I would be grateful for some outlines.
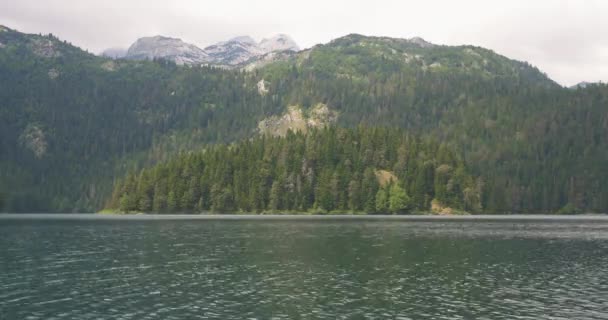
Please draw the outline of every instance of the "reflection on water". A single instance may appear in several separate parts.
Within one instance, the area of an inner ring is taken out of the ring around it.
[[[114,221],[0,220],[0,319],[366,319],[608,319],[608,223],[511,222],[313,221],[211,221]]]

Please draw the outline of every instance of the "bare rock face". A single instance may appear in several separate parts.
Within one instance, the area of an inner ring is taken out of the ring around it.
[[[186,43],[179,39],[160,36],[140,38],[132,45],[128,49],[125,57],[129,59],[140,60],[164,59],[171,60],[180,65],[186,64],[191,65],[206,63],[209,59],[207,53],[194,45]]]
[[[33,40],[31,44],[33,53],[41,57],[48,58],[53,58],[60,57],[62,54],[56,47],[54,43],[51,39],[43,38],[38,38]]]
[[[266,86],[267,82],[263,79],[257,83],[257,85],[258,93],[262,96],[266,95],[269,91],[267,87]]]
[[[261,50],[265,53],[283,51],[299,51],[300,49],[299,47],[293,39],[287,35],[283,34],[280,34],[275,36],[268,39],[264,39],[260,42],[259,46]]]
[[[428,42],[422,38],[418,37],[414,37],[414,38],[407,39],[408,42],[415,44],[423,48],[429,48],[435,46],[435,45],[429,42]]]
[[[285,136],[289,131],[306,133],[310,129],[324,127],[336,122],[338,115],[335,111],[330,110],[325,104],[319,104],[308,111],[306,115],[299,106],[289,106],[287,112],[280,116],[273,116],[265,119],[259,122],[258,127],[259,133],[264,135],[281,136]]]
[[[320,103],[311,109],[310,112],[307,123],[308,127],[313,128],[324,127],[337,121],[338,114],[334,111],[329,109],[329,107],[325,104]]]
[[[210,56],[210,62],[220,65],[236,65],[244,62],[254,57],[264,54],[252,38],[247,36],[241,36],[229,40],[225,42],[221,42],[205,48],[205,52]]]
[[[123,54],[126,59],[140,60],[167,59],[181,65],[214,65],[220,67],[231,68],[247,66],[248,61],[254,61],[259,57],[263,57],[266,62],[274,60],[274,53],[298,51],[299,47],[288,35],[278,35],[268,39],[264,39],[259,44],[249,36],[241,36],[200,49],[195,45],[186,43],[179,39],[160,36],[140,38]],[[112,58],[122,58],[121,52],[116,49],[108,49],[101,55]]]
[[[374,172],[378,183],[381,187],[385,187],[390,184],[393,183],[397,183],[400,181],[397,177],[393,172],[385,170],[375,170]]]

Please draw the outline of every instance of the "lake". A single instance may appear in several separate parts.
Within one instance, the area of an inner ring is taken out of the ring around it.
[[[209,217],[113,217],[60,215],[56,216],[0,216],[0,319],[472,319],[608,319],[608,219],[596,217],[559,219],[533,216],[521,217],[440,219],[323,217],[319,218],[260,218],[232,216],[224,219]]]

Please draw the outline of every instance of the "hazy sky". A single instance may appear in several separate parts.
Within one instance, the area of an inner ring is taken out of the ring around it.
[[[377,0],[369,1],[347,0],[211,0],[0,0],[0,24],[29,33],[52,33],[92,52],[98,52],[109,47],[127,47],[139,37],[159,34],[181,38],[202,47],[238,35],[250,35],[258,40],[276,33],[288,33],[304,48],[351,33],[410,38],[418,35],[433,43],[450,45],[469,44],[483,46],[514,59],[525,60],[538,67],[555,80],[567,86],[582,81],[608,81],[608,0],[420,0]]]

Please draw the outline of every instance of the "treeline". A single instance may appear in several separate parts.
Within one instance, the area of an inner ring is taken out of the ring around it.
[[[118,175],[122,176],[128,169],[157,162],[175,155],[181,150],[200,147],[206,143],[225,142],[249,138],[254,131],[257,119],[262,119],[266,113],[278,112],[280,107],[262,99],[258,93],[254,82],[243,72],[221,70],[209,67],[180,68],[173,63],[162,61],[116,61],[92,56],[51,36],[27,35],[11,31],[0,32],[0,40],[4,45],[0,50],[0,188],[7,190],[5,210],[13,212],[88,212],[99,210],[111,192],[113,178]]]
[[[260,76],[270,80],[270,92],[283,99],[285,105],[299,104],[305,107],[321,101],[340,113],[339,125],[350,127],[361,125],[402,127],[412,133],[431,137],[454,147],[465,160],[468,168],[486,182],[483,203],[484,213],[608,212],[608,137],[608,85],[599,84],[576,90],[562,88],[533,67],[504,58],[482,48],[437,46],[426,50],[385,40],[355,36],[314,48],[306,59],[271,65],[259,71]],[[419,62],[405,62],[402,55],[418,53],[430,64],[437,63],[442,67],[426,68]],[[481,56],[470,55],[471,49]],[[489,62],[476,64],[475,59]]]
[[[399,129],[379,128],[366,128],[346,129],[333,127],[311,131],[307,134],[289,132],[286,137],[273,137],[265,136],[229,145],[210,146],[202,152],[191,153],[130,175],[116,184],[108,208],[126,212],[189,213],[212,211],[223,213],[246,212],[334,212],[391,213],[398,214],[431,210],[431,204],[473,212],[481,212],[482,182],[468,174],[461,159],[447,147],[432,140],[416,138]]]
[[[0,190],[5,191],[4,212],[88,212],[100,210],[111,195],[114,178],[172,158],[186,150],[197,150],[211,143],[231,143],[256,136],[257,122],[272,115],[282,114],[288,106],[297,105],[304,109],[322,102],[338,114],[337,125],[343,127],[398,127],[427,141],[435,140],[450,146],[474,176],[482,177],[484,183],[481,204],[484,213],[543,213],[566,212],[608,212],[608,111],[608,85],[595,85],[576,90],[563,89],[532,66],[505,58],[483,48],[438,46],[422,47],[404,40],[349,36],[298,54],[291,59],[275,62],[253,72],[201,67],[180,67],[165,61],[117,61],[96,57],[51,36],[27,35],[10,30],[0,34],[0,119]],[[261,96],[255,85],[262,79],[267,82],[268,93]],[[403,188],[410,199],[416,198],[409,185],[411,180]]]

